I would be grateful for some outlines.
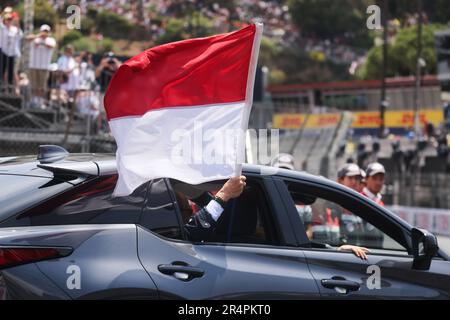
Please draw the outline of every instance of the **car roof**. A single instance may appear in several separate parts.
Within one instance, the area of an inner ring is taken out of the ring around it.
[[[108,175],[117,173],[117,167],[115,158],[115,154],[105,153],[69,153],[64,159],[49,163],[42,163],[34,156],[0,157],[0,174],[14,174],[39,176],[51,178],[56,174],[64,171],[66,172],[84,175]],[[322,176],[315,175],[302,171],[297,171],[261,165],[249,164],[245,163],[242,168],[243,174],[255,174],[263,176],[273,176],[313,182],[350,192],[358,193],[336,182]]]
[[[50,164],[43,164],[37,160],[37,155],[10,156],[6,157],[0,157],[0,174],[4,174],[25,175],[52,178],[54,173],[51,170],[45,169],[45,166],[55,166],[62,165],[65,167],[70,168],[83,163],[87,165],[89,163],[91,164],[97,161],[115,161],[114,154],[79,153],[73,153],[67,155],[63,160],[54,162]]]
[[[91,163],[95,163],[99,168],[99,175],[113,174],[117,172],[115,154],[105,153],[71,153],[62,160],[49,163],[42,163],[38,161],[36,155],[13,156],[7,157],[0,157],[0,174],[10,174],[33,175],[52,176],[50,168],[64,168],[68,170],[82,170],[84,164],[87,169]],[[295,171],[284,169],[252,164],[243,164],[243,172],[265,175],[276,175],[291,178],[316,179],[329,180],[323,177],[314,175],[304,172]]]
[[[32,155],[5,157],[0,157],[0,174],[9,174],[38,176],[52,178],[55,172],[64,170],[69,172],[90,175],[108,175],[117,173],[115,154],[107,153],[69,153],[64,159],[50,163],[42,163],[38,161],[36,155]],[[321,176],[314,175],[309,173],[253,164],[243,164],[243,173],[247,174],[251,173],[261,175],[274,176],[318,182],[332,185],[334,187],[341,188],[341,185]]]

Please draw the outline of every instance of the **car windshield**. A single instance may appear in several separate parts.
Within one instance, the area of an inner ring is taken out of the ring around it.
[[[14,214],[24,210],[43,200],[68,189],[72,186],[71,184],[64,182],[59,183],[50,178],[20,175],[4,175],[0,174],[0,222],[4,221]]]

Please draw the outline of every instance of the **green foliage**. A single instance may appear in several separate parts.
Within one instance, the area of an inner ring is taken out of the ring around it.
[[[280,50],[280,45],[275,42],[269,38],[265,36],[263,36],[261,40],[260,50],[259,55],[259,64],[265,66],[269,67],[269,68],[273,66],[276,61],[276,56],[279,54]]]
[[[53,7],[48,1],[44,0],[37,0],[35,1],[34,24],[35,26],[39,26],[43,24],[47,24],[51,26],[53,29],[56,24],[57,20],[57,14]]]
[[[95,21],[92,19],[88,17],[82,17],[81,20],[81,30],[80,30],[83,35],[90,35],[95,27]]]
[[[285,72],[278,67],[277,62],[278,61],[277,57],[280,52],[280,45],[271,39],[265,36],[263,36],[261,40],[261,44],[260,48],[258,64],[261,66],[265,66],[269,68],[269,82],[275,84],[282,83],[286,80],[286,76]]]
[[[450,22],[450,6],[448,0],[434,0],[437,1],[436,8],[436,10],[434,10],[435,15],[436,13],[435,20],[437,22],[446,24],[449,20]]]
[[[47,24],[51,26],[53,30],[56,24],[58,17],[57,13],[49,2],[45,0],[36,0],[35,3],[34,21],[34,25],[35,29],[39,29],[42,24]],[[20,1],[18,5],[14,7],[14,11],[19,12],[18,13],[22,20],[24,16],[24,2]]]
[[[285,72],[277,68],[273,68],[269,70],[269,79],[268,79],[270,84],[281,84],[285,82],[287,77]]]
[[[184,20],[180,19],[171,19],[167,24],[166,28],[165,29],[165,33],[156,40],[157,45],[158,44],[162,44],[181,40],[188,38],[188,34],[187,36],[185,29],[186,31],[187,24]]]
[[[414,75],[416,71],[417,39],[417,27],[413,26],[399,31],[394,40],[389,46],[388,51],[388,63],[387,76],[405,76]],[[422,33],[422,57],[425,61],[426,65],[422,71],[426,74],[435,74],[437,70],[436,61],[435,45],[434,32],[445,27],[441,25],[424,25]],[[357,77],[363,79],[376,79],[381,77],[382,65],[382,46],[375,46],[368,52],[366,63],[357,71]]]
[[[74,47],[76,52],[86,51],[91,53],[95,53],[102,54],[109,51],[114,51],[115,48],[113,40],[109,38],[105,38],[101,41],[98,41],[88,37],[82,37],[71,43]]]
[[[112,39],[108,38],[103,38],[103,40],[102,40],[97,48],[98,53],[102,54],[109,51],[115,51],[114,41]]]
[[[441,23],[446,24],[450,19],[450,8],[448,0],[422,0],[423,6],[423,10],[432,23]],[[391,17],[395,17],[403,21],[408,15],[415,14],[417,11],[417,1],[405,0],[391,0],[389,3],[389,13]]]
[[[61,41],[61,46],[64,46],[70,43],[72,43],[82,38],[84,36],[77,30],[69,30],[64,36]]]
[[[93,20],[96,20],[97,18],[98,12],[94,6],[90,5],[89,5],[87,9],[87,17]]]
[[[344,80],[349,80],[350,77],[347,70],[348,66],[342,65],[336,65],[329,61],[322,62],[313,59],[308,52],[305,52],[302,48],[291,46],[293,47],[285,47],[278,50],[271,67],[269,66],[270,73],[269,78],[270,81],[280,81],[283,83],[301,83],[322,82]]]
[[[289,10],[294,21],[303,35],[307,37],[316,37],[322,39],[330,39],[338,37],[347,39],[347,43],[355,46],[362,47],[370,46],[370,42],[369,31],[366,27],[366,21],[367,17],[366,12],[368,1],[338,0],[288,0]]]
[[[74,47],[76,52],[84,51],[91,52],[91,53],[96,52],[96,46],[95,42],[91,39],[86,37],[84,37],[74,41],[72,44]]]
[[[207,18],[200,13],[198,12],[194,12],[188,19],[188,31],[192,36],[193,37],[203,37],[207,36],[212,35],[212,31],[213,23]]]
[[[97,21],[96,19],[97,26],[97,30],[105,36],[115,39],[125,38],[129,35],[133,28],[132,24],[125,18],[116,13],[112,13],[107,11],[102,12],[97,14]]]

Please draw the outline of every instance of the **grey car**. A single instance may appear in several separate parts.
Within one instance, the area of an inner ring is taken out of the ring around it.
[[[247,186],[242,195],[228,204],[209,240],[200,242],[190,241],[185,234],[180,195],[191,196],[218,190],[224,181],[219,181],[193,186],[169,179],[156,179],[142,185],[130,196],[113,198],[112,194],[117,180],[115,157],[107,154],[70,154],[58,146],[41,146],[38,156],[0,157],[0,299],[319,299],[323,298],[342,299],[450,299],[450,258],[438,245],[436,237],[430,233],[413,227],[386,209],[352,190],[322,177],[283,169],[273,172],[262,166],[244,165],[243,174],[247,176]],[[369,248],[368,260],[362,260],[347,250],[341,250],[341,245],[355,245]]]

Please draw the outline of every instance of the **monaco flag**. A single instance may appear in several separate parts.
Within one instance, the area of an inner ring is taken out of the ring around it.
[[[209,37],[180,41],[151,48],[125,62],[115,73],[104,98],[104,103],[110,127],[117,144],[116,162],[119,176],[114,195],[119,196],[129,195],[144,182],[158,178],[172,178],[191,184],[197,184],[209,181],[229,178],[241,174],[241,165],[244,160],[244,133],[247,128],[253,97],[253,88],[263,24],[256,23],[234,32]]]

